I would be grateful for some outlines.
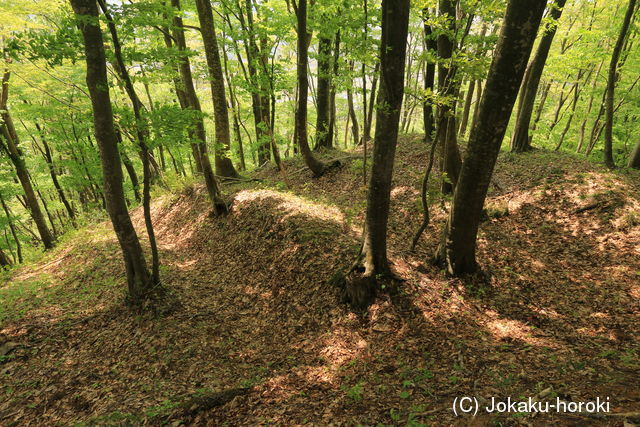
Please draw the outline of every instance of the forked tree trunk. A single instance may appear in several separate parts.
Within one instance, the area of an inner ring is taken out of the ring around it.
[[[307,7],[307,0],[300,0],[297,9],[297,27],[298,39],[297,43],[298,53],[297,67],[298,89],[298,107],[296,111],[296,129],[298,146],[306,164],[312,172],[315,177],[321,176],[325,170],[325,165],[315,158],[308,145],[307,124],[308,75],[307,72],[308,61]]]
[[[218,176],[234,178],[240,177],[228,156],[231,151],[229,120],[223,75],[210,0],[196,0],[196,3],[210,80],[210,85],[214,109],[215,129],[215,135],[216,139],[214,148],[216,172]]]
[[[138,145],[140,149],[140,155],[143,166],[143,193],[142,198],[144,219],[152,255],[152,281],[155,285],[160,283],[159,265],[160,267],[159,255],[152,220],[150,202],[151,169],[150,171],[151,157],[147,142],[149,138],[148,124],[144,122],[147,120],[143,115],[144,106],[141,101],[134,87],[122,55],[122,51],[115,23],[108,10],[104,0],[97,0],[107,20],[107,26],[111,34],[114,52],[116,60],[114,67],[125,87],[126,92],[132,104],[135,118],[136,119],[135,126]],[[159,174],[159,167],[156,169]]]
[[[517,115],[517,119],[511,143],[511,152],[522,152],[530,149],[529,140],[530,142],[529,129],[537,92],[542,74],[550,49],[551,45],[557,29],[557,22],[562,13],[566,0],[556,0],[553,4],[549,15],[551,20],[543,29],[544,33],[541,38],[537,51],[531,63],[529,72],[526,79],[523,83],[523,92],[521,104]]]
[[[459,275],[476,271],[476,239],[483,206],[492,174],[518,92],[547,0],[509,0],[504,20],[483,94],[477,122],[471,132],[468,146],[441,243],[436,254],[436,261],[445,267],[449,274]]]
[[[613,135],[614,96],[615,88],[618,77],[618,65],[620,56],[635,8],[636,4],[636,0],[629,0],[629,3],[619,35],[613,50],[608,75],[606,92],[605,107],[606,112],[605,121],[604,161],[606,166],[610,168],[615,168],[615,163],[613,157],[612,143]]]
[[[409,14],[409,0],[382,0],[382,30],[380,54],[380,66],[381,74],[378,104],[385,106],[376,110],[376,123],[373,152],[373,160],[368,193],[363,245],[361,255],[362,266],[357,265],[356,277],[348,281],[346,287],[346,297],[355,307],[366,307],[373,301],[379,286],[376,279],[391,277],[391,271],[387,257],[387,226],[389,214],[391,185],[404,87],[404,74]]]
[[[102,32],[99,25],[96,0],[70,0],[83,36],[87,66],[87,83],[92,103],[95,135],[100,150],[103,175],[104,192],[108,212],[122,250],[128,279],[128,293],[131,304],[140,304],[151,292],[153,285],[139,240],[128,213],[122,184],[123,180],[111,105]]]

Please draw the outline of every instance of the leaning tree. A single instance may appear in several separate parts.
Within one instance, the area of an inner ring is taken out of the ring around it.
[[[436,255],[436,261],[446,267],[449,274],[457,275],[477,271],[476,252],[476,239],[484,202],[493,171],[531,51],[546,3],[546,0],[509,0],[501,31],[479,108],[478,119],[471,132],[467,150],[458,182],[455,189],[452,204],[441,242]]]

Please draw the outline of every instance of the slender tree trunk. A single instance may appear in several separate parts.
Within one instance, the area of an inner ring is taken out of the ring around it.
[[[45,137],[42,129],[37,121],[35,125],[40,135],[44,151],[43,153],[46,161],[52,182],[60,200],[63,204],[71,221],[74,228],[76,225],[75,221],[76,217],[75,213],[64,192],[59,182],[54,163],[51,149]]]
[[[370,135],[373,121],[373,114],[376,101],[376,92],[378,84],[379,74],[379,62],[377,62],[374,67],[374,74],[373,74],[371,90],[369,98],[369,104],[368,108],[366,126],[364,130],[366,139],[368,140],[372,139]]]
[[[630,168],[640,169],[640,140],[636,145],[629,159],[628,166]]]
[[[536,96],[542,74],[557,28],[557,23],[562,13],[566,0],[555,0],[551,8],[549,15],[551,20],[543,29],[544,33],[542,36],[535,55],[530,66],[530,70],[526,79],[523,84],[523,89],[522,106],[518,114],[511,144],[511,152],[522,152],[530,149],[529,140],[530,142],[529,129]]]
[[[30,177],[33,186],[35,190],[37,195],[40,199],[42,203],[43,208],[51,225],[52,234],[54,237],[59,235],[59,233],[54,222],[54,218],[49,210],[47,202],[45,198],[38,188],[36,182]]]
[[[329,145],[333,147],[335,138],[337,141],[337,123],[336,100],[337,85],[336,81],[339,75],[340,45],[340,31],[338,30],[335,35],[334,42],[333,68],[331,81],[330,98],[330,104],[329,108],[330,116],[328,134],[329,132]]]
[[[619,35],[613,50],[608,74],[605,104],[606,113],[605,120],[605,132],[604,155],[604,162],[607,167],[614,168],[615,164],[613,156],[613,127],[614,105],[614,95],[616,83],[618,79],[618,68],[620,56],[631,21],[633,15],[635,11],[636,0],[629,0],[629,3]]]
[[[327,37],[318,37],[318,57],[317,80],[317,109],[316,132],[316,148],[325,147],[331,147],[330,126],[331,88],[331,48],[332,40]]]
[[[297,11],[297,26],[298,40],[297,45],[298,51],[297,68],[298,90],[298,105],[296,113],[296,126],[298,145],[305,162],[315,177],[321,176],[325,170],[325,165],[314,157],[308,145],[307,130],[307,110],[308,88],[308,76],[307,72],[308,60],[308,53],[307,12],[307,0],[299,0]]]
[[[0,193],[0,203],[2,206],[6,216],[12,236],[16,245],[16,249],[19,263],[23,263],[22,247],[15,227],[14,222],[8,207],[4,199]]]
[[[269,154],[270,136],[268,131],[269,121],[265,121],[265,117],[263,113],[266,107],[261,104],[266,98],[262,93],[261,77],[257,66],[260,59],[260,52],[255,37],[252,0],[246,0],[244,10],[247,19],[245,24],[242,8],[238,5],[240,12],[241,24],[246,34],[245,47],[247,59],[247,66],[249,73],[249,80],[251,87],[252,107],[253,111],[257,144],[258,144],[258,164],[261,165],[269,161]]]
[[[432,58],[435,58],[437,51],[437,41],[433,33],[431,26],[427,24],[427,19],[428,11],[425,7],[422,12],[423,13],[425,48],[431,59],[427,59],[425,72],[424,87],[425,93],[431,94],[434,93],[436,64]],[[423,102],[423,122],[426,141],[431,141],[434,136],[435,124],[433,106],[431,101],[426,96]]]
[[[464,138],[466,133],[469,116],[473,99],[473,95],[475,90],[475,79],[473,79],[469,82],[469,86],[466,94],[464,106],[458,133],[459,136]]]
[[[537,126],[541,118],[548,95],[551,87],[551,83],[549,83],[545,86],[544,86],[540,97],[538,107],[536,110],[535,117],[533,123],[531,127],[531,133],[533,134],[537,128]]]
[[[2,90],[0,94],[0,105],[1,117],[3,122],[0,126],[0,146],[5,152],[10,159],[16,171],[16,174],[25,194],[25,199],[28,210],[38,230],[40,237],[45,249],[51,249],[54,245],[54,239],[48,228],[30,180],[24,157],[19,147],[19,140],[10,114],[7,105],[9,90],[9,82],[10,72],[5,70],[2,81]],[[4,144],[1,143],[4,138]]]
[[[577,86],[581,83],[576,82],[576,87],[574,90],[574,96],[571,108],[571,112],[569,117],[561,134],[558,142],[555,148],[555,151],[558,151],[562,145],[565,137],[567,133],[571,126],[575,113],[577,105],[579,98],[580,92]]]
[[[87,86],[90,93],[93,111],[95,136],[100,150],[107,208],[122,250],[127,273],[129,297],[132,304],[141,304],[152,290],[154,285],[150,276],[141,246],[127,209],[122,183],[123,179],[112,113],[102,32],[98,22],[98,10],[95,0],[71,0],[71,4],[78,19],[78,24],[83,35],[87,68]]]
[[[442,181],[442,192],[446,194],[452,193],[458,180],[461,164],[461,159],[458,147],[455,129],[456,117],[456,102],[459,86],[456,79],[457,67],[451,59],[455,48],[455,42],[448,33],[438,35],[437,41],[439,62],[438,73],[438,94],[450,100],[439,106],[437,116],[436,137],[441,156],[441,169],[448,179]],[[439,16],[446,18],[449,32],[453,34],[457,30],[455,21],[456,13],[455,3],[451,0],[439,0]]]
[[[238,145],[238,154],[240,158],[240,164],[241,170],[247,170],[241,131],[239,121],[239,111],[228,69],[228,60],[226,51],[223,47],[223,52],[224,70],[228,88],[229,88],[229,98],[231,105],[233,120],[234,131]]]
[[[506,12],[481,102],[478,119],[472,130],[459,181],[454,193],[452,204],[441,242],[436,255],[436,261],[445,267],[448,273],[455,275],[475,272],[477,268],[476,255],[476,239],[484,202],[500,148],[519,89],[547,0],[509,0]]]
[[[222,198],[220,188],[212,169],[208,154],[206,132],[204,124],[200,102],[195,89],[192,76],[189,59],[186,53],[187,49],[184,32],[183,22],[181,16],[174,16],[173,21],[174,26],[173,37],[181,54],[179,67],[182,84],[184,91],[185,102],[188,108],[198,113],[195,123],[195,136],[197,140],[195,157],[196,161],[200,163],[205,180],[206,186],[213,208],[215,214],[226,213],[228,208]],[[171,0],[172,6],[177,10],[181,10],[179,0]]]
[[[352,129],[352,134],[354,146],[358,145],[360,141],[359,134],[359,126],[357,116],[355,112],[355,108],[353,98],[352,91],[349,87],[347,90],[347,99],[348,103],[349,115],[351,121]]]
[[[132,162],[123,148],[121,151],[121,156],[123,164],[128,174],[131,181],[135,198],[137,202],[141,202],[141,198],[139,188],[139,184],[138,177]]]
[[[107,26],[111,35],[116,60],[114,67],[124,85],[127,94],[132,104],[136,122],[135,126],[138,145],[140,149],[140,154],[143,166],[143,212],[152,255],[152,265],[151,278],[153,285],[160,284],[159,266],[160,264],[156,238],[152,222],[150,202],[151,204],[150,189],[152,174],[150,169],[151,161],[151,154],[148,147],[149,133],[145,117],[143,116],[145,107],[137,94],[123,58],[119,38],[115,24],[107,8],[105,0],[97,0],[107,21]],[[156,162],[156,171],[159,175],[159,169]]]
[[[382,30],[380,54],[381,80],[378,102],[386,107],[377,109],[372,168],[369,185],[362,251],[356,266],[360,277],[347,281],[346,296],[355,307],[367,307],[373,300],[379,287],[377,278],[390,278],[391,271],[387,257],[387,228],[394,160],[404,88],[404,74],[410,3],[409,0],[382,0]],[[362,267],[358,266],[362,260]]]
[[[214,23],[213,15],[210,0],[196,0],[198,15],[210,80],[210,85],[214,109],[215,127],[215,135],[216,139],[214,148],[216,172],[219,176],[234,178],[240,177],[228,156],[231,151],[229,121],[223,75]]]

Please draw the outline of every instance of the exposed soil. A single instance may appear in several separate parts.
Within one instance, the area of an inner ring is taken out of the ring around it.
[[[286,177],[274,169],[259,170],[254,177],[263,181],[224,185],[233,205],[230,216],[212,218],[203,189],[196,186],[155,200],[153,215],[161,254],[163,283],[170,292],[157,310],[136,315],[123,306],[124,270],[115,239],[106,222],[89,227],[68,238],[38,264],[15,270],[0,290],[18,308],[3,311],[0,341],[19,344],[1,359],[0,424],[5,425],[126,425],[130,424],[209,425],[488,425],[613,425],[634,424],[634,417],[540,414],[536,416],[483,414],[457,418],[450,408],[455,397],[474,396],[480,399],[541,397],[579,402],[609,397],[611,413],[640,412],[640,175],[609,172],[582,159],[543,151],[500,157],[479,238],[478,258],[486,274],[463,279],[450,279],[428,262],[435,250],[446,215],[438,200],[432,207],[432,221],[414,253],[408,252],[411,238],[422,218],[418,194],[427,151],[417,138],[405,138],[399,144],[389,225],[390,255],[396,273],[404,279],[397,295],[383,295],[364,313],[355,313],[342,303],[335,278],[352,264],[359,247],[365,195],[359,163],[347,153],[324,152],[325,159],[342,158],[343,166],[315,180],[297,159],[287,163]],[[134,211],[137,230],[144,230],[141,210]]]

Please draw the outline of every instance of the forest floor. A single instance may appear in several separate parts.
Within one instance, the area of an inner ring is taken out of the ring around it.
[[[575,156],[544,151],[500,156],[479,237],[478,258],[490,279],[452,279],[428,262],[436,247],[446,214],[438,203],[432,207],[432,222],[413,254],[408,243],[422,218],[418,191],[426,161],[425,148],[418,138],[404,137],[398,147],[389,229],[389,252],[395,270],[404,280],[397,295],[382,295],[366,313],[353,313],[341,300],[333,279],[350,266],[358,250],[365,202],[360,160],[349,158],[320,179],[313,179],[298,159],[287,162],[287,177],[268,167],[251,175],[263,181],[225,184],[224,190],[234,202],[230,216],[211,218],[204,190],[198,186],[186,186],[182,191],[157,198],[152,208],[161,254],[163,283],[170,292],[159,310],[135,316],[123,306],[124,268],[114,235],[106,221],[73,233],[39,261],[0,277],[0,424],[5,425],[327,425],[624,425],[634,425],[635,419],[616,416],[496,414],[456,417],[450,408],[455,397],[476,396],[483,405],[492,397],[519,399],[530,397],[577,402],[609,398],[611,413],[640,412],[640,174],[621,171],[611,172]],[[134,210],[137,229],[144,230],[142,212]],[[323,158],[347,157],[353,153],[327,152]]]

